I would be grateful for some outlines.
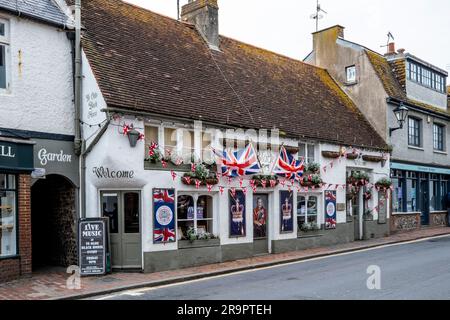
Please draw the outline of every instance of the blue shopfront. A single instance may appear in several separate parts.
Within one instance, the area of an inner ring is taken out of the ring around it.
[[[425,166],[403,163],[393,162],[391,165],[391,178],[393,183],[392,208],[393,213],[419,213],[421,225],[426,225],[433,224],[430,217],[436,215],[444,215],[446,210],[445,203],[445,197],[450,189],[450,168]]]

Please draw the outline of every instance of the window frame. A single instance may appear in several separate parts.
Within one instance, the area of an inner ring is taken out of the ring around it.
[[[216,204],[215,195],[205,192],[190,192],[186,191],[184,192],[178,192],[177,197],[176,219],[177,231],[178,233],[179,226],[179,222],[193,222],[193,225],[196,232],[198,232],[198,221],[211,222],[211,234],[215,235],[215,212],[214,208]],[[192,198],[194,203],[194,219],[179,219],[178,214],[178,200],[180,196],[187,196]],[[206,196],[211,198],[211,218],[198,219],[197,215],[198,201],[201,196]],[[207,229],[206,232],[210,232]],[[178,240],[182,240],[181,238]]]
[[[297,200],[296,205],[297,203],[297,209],[296,213],[298,229],[298,233],[300,233],[300,224],[299,226],[300,217],[304,217],[305,219],[305,223],[310,223],[308,219],[309,216],[315,217],[315,223],[320,227],[321,227],[320,216],[321,212],[320,211],[321,206],[320,201],[320,194],[312,193],[298,193],[296,198]],[[316,213],[315,215],[311,215],[309,214],[308,205],[310,198],[316,198]],[[298,211],[302,209],[298,206],[301,197],[305,199],[305,215],[302,215],[301,212]]]
[[[8,177],[12,177],[14,182],[14,186],[10,189],[7,185],[5,188],[0,187],[0,192],[14,192],[14,201],[15,211],[13,219],[14,221],[14,233],[15,233],[12,237],[15,242],[15,252],[11,254],[7,255],[1,255],[1,249],[0,252],[0,260],[8,259],[16,257],[20,254],[19,237],[20,230],[19,221],[19,198],[18,200],[19,192],[19,186],[18,175],[5,172],[0,172],[0,174],[4,174],[7,182],[9,181]]]
[[[352,83],[356,83],[357,81],[357,70],[356,65],[350,65],[352,66],[348,66],[345,68],[346,76],[346,82],[351,84]],[[354,70],[354,79],[349,79],[349,72],[350,70]]]
[[[408,80],[415,82],[425,87],[439,92],[445,94],[446,92],[446,77],[431,68],[428,67],[414,61],[407,61],[407,76]]]
[[[444,152],[446,148],[445,147],[445,136],[446,130],[445,125],[438,123],[433,123],[433,148],[435,151],[439,151]]]
[[[297,160],[301,160],[302,157],[304,158],[304,163],[307,164],[315,163],[316,162],[315,143],[301,142],[297,145],[299,145],[299,150],[297,154]],[[301,152],[303,145],[304,147],[305,153],[304,157],[302,156],[300,154],[300,150]],[[309,157],[308,155],[310,151],[310,148],[312,148],[313,156],[313,158]]]
[[[5,34],[4,36],[0,36],[0,46],[5,48],[4,49],[4,58],[5,80],[5,86],[4,88],[0,87],[0,93],[2,93],[9,92],[11,85],[11,78],[10,74],[11,66],[10,58],[11,60],[10,49],[11,42],[10,35],[10,20],[7,19],[0,16],[0,23],[4,24],[5,28]]]
[[[419,147],[419,149],[422,145],[422,119],[410,116],[408,118],[408,145],[414,147]],[[412,122],[417,125],[416,127],[415,124],[412,128],[411,123]]]

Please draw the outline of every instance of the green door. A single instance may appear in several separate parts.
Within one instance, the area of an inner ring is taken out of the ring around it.
[[[127,191],[115,192],[102,192],[102,208],[103,216],[108,217],[110,222],[109,229],[110,233],[111,257],[112,268],[117,269],[142,269],[142,263],[141,237],[140,218],[140,193],[136,191]]]

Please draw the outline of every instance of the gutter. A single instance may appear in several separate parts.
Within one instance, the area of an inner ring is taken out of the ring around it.
[[[450,119],[450,115],[448,116],[435,112],[431,110],[427,109],[421,107],[410,103],[410,102],[395,98],[391,97],[387,97],[389,98],[386,98],[387,103],[389,103],[393,105],[398,106],[402,103],[406,106],[410,108],[412,110],[420,112],[429,115],[434,116],[434,117],[449,121]]]
[[[30,19],[39,22],[44,23],[51,26],[61,28],[64,30],[70,29],[74,29],[72,25],[61,22],[57,22],[52,20],[42,18],[42,17],[29,14],[23,12],[19,10],[10,9],[10,8],[1,7],[0,9],[9,13],[15,15],[20,18],[22,17]]]

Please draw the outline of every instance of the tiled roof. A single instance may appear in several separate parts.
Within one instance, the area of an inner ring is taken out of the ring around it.
[[[220,52],[210,50],[194,27],[117,0],[91,0],[83,2],[83,24],[86,29],[83,39],[84,49],[108,106],[162,115],[192,119],[245,128],[279,128],[289,136],[323,140],[343,144],[382,148],[387,145],[325,70],[225,37],[221,37]]]
[[[49,23],[57,25],[64,26],[67,24],[67,17],[52,0],[0,0],[0,10],[5,10],[16,13],[36,19]]]
[[[390,62],[383,56],[370,50],[365,50],[366,53],[370,61],[382,83],[387,94],[392,98],[399,99],[417,107],[447,116],[450,116],[450,109],[445,110],[408,98],[406,94],[406,74],[405,59],[397,59]]]

